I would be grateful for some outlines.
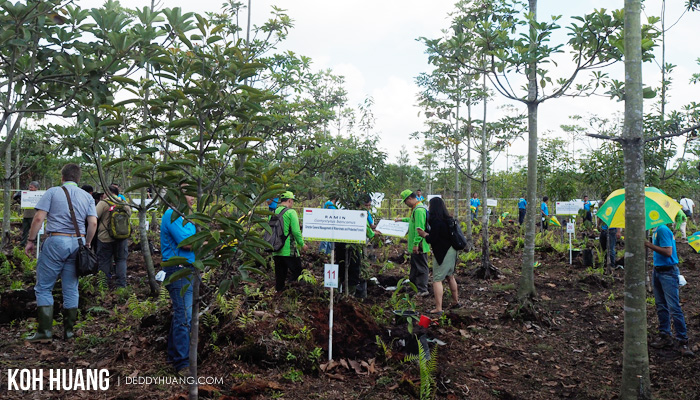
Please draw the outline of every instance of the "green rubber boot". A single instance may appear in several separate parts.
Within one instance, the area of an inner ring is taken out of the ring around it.
[[[48,306],[38,306],[38,325],[36,333],[27,339],[29,342],[36,343],[50,343],[52,339],[53,311],[53,305]]]
[[[63,312],[64,337],[64,340],[68,340],[73,338],[74,334],[73,330],[77,316],[77,308],[73,308],[71,309],[64,309]]]

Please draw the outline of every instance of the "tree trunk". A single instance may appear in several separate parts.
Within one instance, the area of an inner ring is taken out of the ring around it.
[[[200,297],[200,271],[197,267],[193,268],[192,285],[193,292],[192,296],[193,300],[192,305],[192,313],[190,339],[189,359],[191,376],[194,377],[194,381],[189,385],[189,400],[198,400],[198,387],[197,380],[198,374],[197,369],[198,347],[199,319]]]
[[[534,298],[536,294],[534,283],[534,266],[535,224],[540,215],[537,199],[537,144],[538,140],[537,121],[538,102],[537,97],[536,62],[531,62],[528,67],[528,95],[527,99],[528,111],[528,129],[529,135],[528,154],[527,189],[527,206],[525,239],[523,255],[521,277],[518,289],[518,298],[521,303]],[[533,24],[536,20],[537,0],[529,0],[529,9],[533,19],[530,25],[530,36],[535,38],[536,34]],[[537,43],[533,41],[530,45],[530,51],[534,53]]]
[[[3,179],[3,199],[4,203],[3,208],[2,238],[0,246],[3,248],[8,245],[10,239],[12,194],[11,190],[12,176],[12,170],[11,147],[11,143],[8,143],[4,157],[4,165],[5,171]],[[8,120],[8,133],[9,131],[9,118]]]
[[[470,175],[471,171],[471,138],[472,130],[471,107],[471,78],[468,81],[467,116],[467,132],[466,136],[467,142],[467,150],[466,171],[467,173],[465,189],[467,202],[465,206],[466,208],[466,229],[465,234],[466,244],[465,251],[470,251],[474,249],[474,242],[472,232],[472,222],[470,205],[468,200],[471,196],[472,184]]]
[[[482,197],[483,201],[482,206],[482,263],[481,268],[483,275],[479,274],[484,280],[498,277],[498,270],[494,267],[490,261],[489,225],[489,219],[487,202],[488,194],[488,173],[489,169],[488,164],[488,146],[486,122],[487,112],[487,101],[484,97],[483,104],[483,117],[481,137],[481,170],[482,174],[481,185]],[[483,90],[486,94],[486,77],[484,74]]]
[[[138,210],[139,225],[138,226],[141,250],[148,275],[148,279],[151,295],[155,295],[159,293],[160,289],[160,286],[155,278],[155,272],[153,260],[149,243],[147,226],[148,210],[146,206],[146,192],[145,188],[141,188],[141,206]]]
[[[457,80],[457,84],[458,94],[456,104],[455,140],[454,154],[455,170],[455,184],[453,194],[454,192],[454,209],[453,213],[455,219],[459,220],[459,207],[458,202],[460,190],[459,189],[459,140],[460,136],[459,127],[459,123],[461,92],[459,86],[460,85],[459,72],[458,70]]]
[[[622,374],[621,399],[651,399],[647,342],[647,322],[645,280],[645,230],[643,134],[643,115],[641,37],[641,25],[640,20],[641,0],[625,0],[624,31],[625,35],[625,114],[623,136],[626,202],[625,218],[626,236],[625,268],[623,368]]]

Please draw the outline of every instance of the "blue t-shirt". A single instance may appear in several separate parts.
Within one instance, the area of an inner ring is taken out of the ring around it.
[[[418,196],[416,197],[418,201],[424,201],[425,199],[425,197],[421,195],[422,196]]]
[[[480,199],[476,198],[472,198],[471,200],[470,198],[470,205],[475,207],[476,211],[478,211],[478,209],[481,204]]]
[[[671,257],[664,256],[657,252],[653,252],[653,260],[654,266],[668,266],[677,265],[679,261],[676,250],[676,243],[672,232],[666,225],[662,225],[655,229],[652,239],[652,243],[660,247],[672,247],[672,253]]]
[[[549,215],[548,210],[548,205],[544,202],[542,202],[541,206],[541,210],[545,217]]]
[[[583,205],[585,211],[590,211],[591,203],[590,201],[585,201]]]
[[[369,224],[369,225],[373,225],[374,224],[373,220],[373,216],[372,216],[371,212],[367,211],[367,220]]]
[[[117,197],[121,199],[121,200],[125,202],[127,201],[126,197],[122,194],[119,194]]]
[[[323,208],[326,209],[337,209],[336,205],[331,201],[329,199],[328,201],[324,203]]]
[[[526,199],[524,198],[520,198],[518,202],[518,208],[521,209],[526,209],[527,203]]]
[[[46,192],[38,201],[35,209],[47,212],[46,232],[54,232],[71,234],[75,234],[75,228],[73,224],[67,200],[65,193],[61,186],[49,188]],[[65,182],[63,186],[67,189],[70,195],[79,230],[82,235],[86,234],[86,226],[85,221],[88,216],[92,216],[97,217],[94,199],[89,193],[79,188],[75,182]]]
[[[194,224],[189,222],[183,226],[183,217],[178,217],[175,221],[171,222],[173,210],[169,208],[163,215],[161,223],[161,246],[162,260],[166,261],[172,257],[183,257],[187,259],[189,263],[195,262],[195,256],[193,251],[177,247],[180,242],[196,233],[196,228]]]

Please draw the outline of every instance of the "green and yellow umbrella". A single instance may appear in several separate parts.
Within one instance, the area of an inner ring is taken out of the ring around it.
[[[557,216],[553,216],[549,219],[549,223],[552,225],[560,227],[562,226],[561,224],[556,217]]]
[[[693,235],[688,237],[688,244],[696,250],[696,252],[700,252],[700,235]]]
[[[662,191],[654,187],[645,187],[645,229],[648,230],[656,227],[674,222],[677,214],[682,208],[677,202],[668,196]],[[597,215],[608,227],[615,228],[625,228],[625,189],[619,189],[611,193],[599,210]]]

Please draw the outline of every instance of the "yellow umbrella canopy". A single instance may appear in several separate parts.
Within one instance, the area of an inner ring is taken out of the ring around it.
[[[550,224],[561,227],[562,226],[561,224],[556,217],[557,216],[552,216],[550,219]]]
[[[696,252],[700,252],[700,235],[693,235],[688,237],[688,244],[696,250]]]
[[[677,202],[668,196],[662,191],[654,187],[646,187],[645,192],[645,229],[649,230],[661,225],[673,223],[677,214],[682,208]],[[600,208],[597,215],[608,227],[615,228],[625,228],[625,189],[619,189],[610,194],[606,201]]]

